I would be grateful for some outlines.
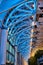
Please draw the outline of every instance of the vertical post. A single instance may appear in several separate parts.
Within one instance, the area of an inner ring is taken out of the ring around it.
[[[2,31],[1,36],[1,48],[0,46],[1,50],[0,55],[1,57],[0,58],[1,62],[0,60],[0,65],[6,65],[6,48],[7,36],[7,30],[6,29],[2,29],[1,33]]]
[[[20,55],[20,65],[22,64],[21,61],[21,52]]]
[[[18,50],[17,54],[18,58],[17,56],[17,65],[21,65],[21,54]]]
[[[14,50],[15,56],[15,60],[14,65],[17,65],[17,45],[15,45],[14,48],[15,52]]]
[[[0,51],[1,53],[1,27],[0,29]],[[0,58],[1,58],[1,54],[0,53]],[[1,63],[1,59],[0,60]]]

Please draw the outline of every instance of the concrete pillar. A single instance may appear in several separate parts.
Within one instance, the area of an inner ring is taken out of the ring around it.
[[[14,46],[14,47],[15,59],[14,65],[17,65],[17,45]]]
[[[1,43],[0,50],[1,50],[0,53],[0,65],[6,65],[6,48],[7,36],[7,30],[6,29],[2,29],[1,34],[1,41],[0,45]]]

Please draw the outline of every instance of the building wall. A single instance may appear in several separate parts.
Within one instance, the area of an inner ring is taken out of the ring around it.
[[[36,19],[38,20],[36,20],[37,22],[36,26],[34,25],[33,29],[30,31],[34,33],[31,35],[31,38],[33,38],[32,42],[30,42],[31,46],[31,51],[30,56],[34,56],[34,54],[35,54],[37,50],[43,50],[43,9],[38,8],[41,7],[43,7],[43,0],[39,0],[38,4],[37,13]]]

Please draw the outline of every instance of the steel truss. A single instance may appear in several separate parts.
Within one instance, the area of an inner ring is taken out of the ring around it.
[[[18,47],[18,49],[21,49],[19,51],[24,58],[27,59],[25,58],[29,59],[27,57],[29,56],[30,50],[30,40],[31,26],[32,20],[30,18],[32,15],[33,17],[35,13],[36,15],[36,0],[30,0],[32,1],[27,1],[23,3],[18,6],[14,7],[8,11],[8,12],[5,17],[4,22],[5,23],[3,23],[6,28],[7,25],[8,29],[8,39],[12,44],[13,42],[15,46],[15,43]]]

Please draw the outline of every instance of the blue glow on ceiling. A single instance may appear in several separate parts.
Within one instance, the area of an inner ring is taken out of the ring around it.
[[[23,1],[25,0],[1,0],[0,3],[1,1],[0,7],[0,9],[1,7],[0,12],[4,10],[7,10],[12,7],[18,4]],[[6,6],[5,7],[5,5],[6,5]],[[3,6],[4,6],[4,7],[3,8]]]
[[[31,29],[31,25],[32,21],[29,17],[35,14],[36,12],[36,0],[32,0],[30,1],[24,2],[11,10],[12,11],[7,12],[5,17],[4,18],[4,23],[3,23],[6,28],[7,25],[8,29],[8,40],[14,45],[16,44],[18,46],[18,50],[25,59],[27,60],[30,52],[30,36],[31,32],[30,34]],[[2,3],[1,5],[0,3],[0,12],[4,10],[8,9],[13,6],[23,1],[24,0],[5,0],[7,1],[3,0]],[[34,7],[30,7],[33,5],[34,5]],[[6,5],[6,6],[5,7],[5,5]],[[4,6],[4,7],[3,8],[3,6]],[[13,43],[14,43],[15,44],[13,44]]]

